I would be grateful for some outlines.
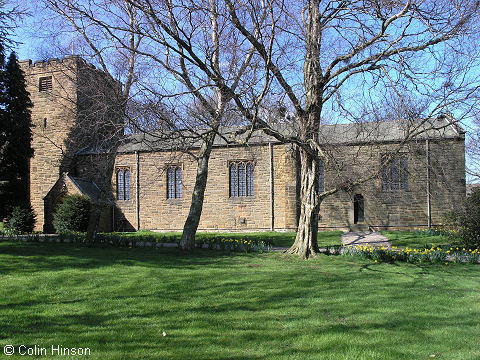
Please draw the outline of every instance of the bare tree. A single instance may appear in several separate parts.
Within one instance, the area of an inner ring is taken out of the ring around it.
[[[365,104],[381,104],[387,93],[398,101],[406,114],[411,113],[403,94],[422,99],[427,105],[419,118],[408,119],[398,148],[425,130],[440,113],[455,109],[455,119],[463,119],[474,107],[470,101],[479,86],[473,71],[478,60],[471,57],[477,23],[479,3],[475,1],[386,1],[382,0],[334,1],[307,0],[298,2],[281,0],[238,2],[201,1],[107,0],[88,1],[48,0],[56,9],[63,8],[62,16],[69,18],[80,33],[96,28],[98,33],[93,36],[87,34],[85,40],[95,54],[108,53],[112,50],[134,55],[135,62],[142,59],[149,76],[143,85],[138,84],[138,94],[154,104],[161,103],[178,113],[168,125],[160,118],[162,130],[166,128],[201,140],[200,150],[192,153],[199,165],[190,214],[181,244],[184,249],[190,249],[201,209],[211,146],[223,123],[228,122],[226,108],[242,115],[244,120],[235,125],[246,125],[236,133],[243,133],[242,141],[247,141],[254,130],[259,129],[281,141],[294,143],[300,153],[300,215],[296,240],[289,252],[308,258],[318,252],[317,240],[319,207],[323,199],[342,190],[347,190],[379,176],[381,169],[371,169],[355,176],[339,176],[335,185],[320,192],[318,179],[321,163],[340,169],[338,156],[332,152],[327,133],[322,135],[321,124],[328,118],[338,122],[365,123]],[[118,20],[118,15],[108,7],[122,3],[135,11],[135,27]],[[269,104],[278,103],[284,117],[273,124],[267,120],[268,109],[261,108],[266,96]],[[202,109],[192,122],[184,122],[189,109]],[[142,46],[136,46],[126,39],[128,33],[142,39]],[[91,46],[99,33],[104,35],[103,47]],[[288,131],[279,130],[278,123],[290,126]],[[105,61],[101,68],[110,68]]]
[[[77,83],[78,98],[83,100],[75,105],[75,115],[79,120],[73,130],[75,137],[88,139],[88,146],[103,153],[102,170],[103,175],[102,183],[104,190],[110,189],[114,167],[115,155],[124,131],[124,121],[127,104],[135,78],[135,52],[141,41],[135,30],[137,26],[135,9],[125,2],[119,1],[108,2],[111,12],[116,14],[114,22],[123,26],[116,32],[117,38],[130,45],[119,52],[112,50],[119,46],[101,26],[83,15],[86,10],[85,4],[73,1],[66,1],[46,0],[44,4],[57,15],[58,24],[68,24],[67,28],[56,29],[60,35],[77,33],[79,53],[99,66],[102,72],[85,71],[82,76],[75,77],[73,81]],[[87,243],[94,242],[98,227],[101,213],[106,202],[109,191],[104,191],[90,215],[87,237]],[[115,64],[111,64],[111,58],[117,60]],[[66,69],[67,73],[72,69]],[[72,37],[72,47],[74,46]]]
[[[256,113],[269,85],[270,77],[258,78],[255,67],[259,59],[254,57],[254,47],[238,41],[241,35],[225,18],[226,10],[214,1],[169,1],[163,2],[126,0],[122,2],[102,0],[85,2],[65,0],[47,0],[48,5],[71,23],[77,33],[81,34],[90,54],[95,55],[101,68],[108,73],[114,65],[105,55],[113,52],[131,54],[131,71],[134,65],[140,70],[125,79],[135,79],[134,90],[124,94],[126,98],[130,93],[130,109],[136,108],[132,113],[127,111],[128,125],[133,131],[148,134],[150,139],[168,141],[175,139],[182,144],[179,148],[197,161],[197,172],[189,214],[186,220],[180,246],[185,251],[194,247],[194,236],[199,223],[208,173],[208,163],[214,142],[223,127],[234,124],[239,117],[235,115],[234,98],[252,113]],[[111,10],[110,5],[120,6],[128,16],[129,22],[120,19],[115,7]],[[109,154],[114,154],[115,147],[110,147]]]
[[[467,154],[469,157],[469,165],[467,169],[467,173],[471,176],[472,180],[476,181],[476,182],[480,180],[480,120],[478,117],[474,117],[472,124],[473,125],[470,130],[467,142]]]
[[[290,137],[285,137],[266,122],[255,124],[280,140],[294,142],[299,148],[301,165],[300,218],[295,242],[289,251],[306,258],[317,253],[318,211],[323,199],[343,189],[348,189],[378,176],[378,170],[366,170],[362,175],[338,183],[322,192],[318,192],[318,178],[320,159],[326,164],[333,162],[323,140],[321,122],[329,115],[343,121],[362,122],[361,104],[376,103],[387,92],[397,94],[401,103],[404,93],[426,100],[429,105],[422,118],[410,123],[404,134],[403,144],[426,128],[429,122],[445,109],[456,108],[459,117],[466,116],[472,105],[464,105],[476,92],[478,84],[471,71],[475,61],[465,51],[476,30],[479,6],[478,1],[387,1],[381,0],[363,1],[330,1],[312,0],[296,2],[291,1],[239,2],[225,0],[231,21],[264,60],[265,72],[270,72],[275,79],[274,88],[291,112],[291,123],[295,131]],[[255,21],[259,6],[269,13],[269,23]],[[251,118],[249,111],[243,111],[246,117]]]
[[[148,25],[142,31],[142,35],[150,40],[151,49],[142,50],[138,53],[149,58],[168,71],[176,82],[182,85],[182,93],[174,93],[157,90],[154,95],[158,98],[167,96],[179,103],[185,103],[185,99],[191,99],[179,117],[184,119],[176,130],[201,140],[197,151],[189,153],[197,162],[197,173],[189,213],[184,225],[180,246],[185,251],[193,248],[195,235],[201,215],[208,173],[208,163],[215,139],[221,127],[232,122],[232,93],[240,99],[240,93],[246,94],[253,88],[248,81],[256,81],[252,64],[253,48],[241,46],[236,40],[238,35],[233,27],[227,25],[216,1],[168,1],[163,4],[147,0],[145,1],[129,1],[138,11],[142,12]],[[156,55],[155,46],[164,49],[165,56],[161,58]],[[253,104],[258,104],[261,94]]]

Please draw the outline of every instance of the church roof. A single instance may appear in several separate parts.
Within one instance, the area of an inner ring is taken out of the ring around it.
[[[413,139],[420,140],[429,138],[434,139],[463,137],[465,132],[458,124],[454,123],[451,117],[443,116],[422,124],[413,124],[402,121],[394,121],[372,122],[341,124],[329,124],[320,126],[319,139],[321,143],[336,145],[344,145],[364,143],[391,142],[397,142],[406,139]],[[200,146],[200,140],[192,132],[184,131],[180,134],[174,133],[170,135],[142,134],[134,134],[127,138],[123,144],[119,147],[118,152],[150,151],[161,150],[181,150],[187,148],[191,149]],[[233,140],[233,136],[237,128],[224,128],[221,136],[217,136],[214,145],[218,147],[237,145]],[[270,142],[279,142],[275,137],[269,136],[260,130],[254,132],[249,140],[248,145],[264,144]],[[275,128],[277,132],[285,136],[294,133],[294,129],[285,125],[277,125]]]
[[[45,198],[52,196],[57,196],[59,191],[61,192],[65,186],[66,183],[70,183],[76,188],[79,193],[88,197],[95,203],[99,201],[101,197],[101,191],[99,187],[92,181],[86,180],[71,176],[67,173],[63,173],[60,177],[45,196]]]
[[[453,138],[463,138],[465,131],[449,116],[441,116],[430,121],[420,122],[392,121],[354,123],[342,124],[325,124],[320,126],[319,137],[320,143],[335,145],[349,145],[369,143],[398,142],[404,140],[444,139]],[[118,149],[118,153],[128,153],[138,151],[181,151],[198,148],[201,144],[199,134],[189,130],[184,130],[170,133],[146,133],[134,134],[126,137]],[[239,141],[245,140],[245,134],[235,135],[239,128],[230,127],[221,129],[221,136],[216,137],[214,147],[238,146],[243,144]],[[256,130],[245,144],[252,145],[265,144],[271,142],[276,143],[280,142],[274,136],[268,135],[260,130]],[[274,125],[274,130],[279,134],[286,137],[295,133],[295,129],[288,123]],[[93,149],[84,149],[77,154],[90,154],[103,152]]]
[[[443,116],[430,121],[420,122],[393,121],[373,122],[327,125],[323,125],[320,130],[319,139],[320,143],[347,144],[365,143],[376,142],[394,142],[408,140],[442,139],[463,137],[465,132],[451,117]]]
[[[82,194],[88,196],[94,203],[98,202],[101,196],[101,191],[95,182],[82,179],[67,175],[69,178],[75,185]]]

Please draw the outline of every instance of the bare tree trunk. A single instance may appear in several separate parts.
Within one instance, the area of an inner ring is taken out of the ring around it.
[[[101,214],[103,209],[101,204],[94,204],[94,206],[89,215],[89,219],[87,231],[86,245],[89,246],[94,246],[98,229]]]
[[[197,172],[189,213],[184,225],[182,236],[179,245],[180,248],[185,251],[190,251],[194,248],[195,242],[195,236],[199,223],[202,211],[205,191],[208,174],[208,164],[213,144],[215,137],[215,133],[213,133],[208,135],[203,144],[197,161]]]
[[[291,248],[285,252],[298,255],[305,260],[311,256],[316,257],[319,250],[317,241],[318,229],[319,201],[317,193],[318,189],[316,175],[318,168],[318,161],[313,156],[303,149],[300,149],[300,181],[301,185],[300,196],[300,212],[298,228],[295,241]]]
[[[322,109],[323,81],[320,59],[321,28],[317,20],[319,16],[319,0],[312,0],[309,4],[307,32],[306,37],[306,53],[304,67],[304,84],[306,91],[306,114],[298,117],[301,130],[300,137],[305,140],[305,148],[300,148],[300,215],[295,242],[287,252],[300,255],[304,260],[311,256],[316,257],[318,250],[317,236],[318,232],[319,201],[318,196],[318,174],[319,164],[318,151],[313,149],[307,144],[311,141],[317,142]]]
[[[116,152],[107,153],[105,162],[106,166],[104,174],[104,184],[100,187],[104,190],[100,194],[100,198],[93,205],[93,209],[90,211],[87,231],[86,246],[94,246],[95,244],[101,216],[108,199],[109,192],[107,192],[107,189],[111,189],[112,185],[112,181],[111,180],[113,175]],[[114,147],[115,149],[119,146],[116,143]],[[111,210],[115,211],[114,209]]]

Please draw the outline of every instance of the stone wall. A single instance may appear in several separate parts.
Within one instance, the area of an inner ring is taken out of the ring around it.
[[[212,151],[209,166],[209,173],[203,210],[198,230],[214,231],[218,230],[241,231],[254,231],[271,230],[270,172],[270,152],[268,144],[258,146],[217,148]],[[137,157],[136,153],[118,154],[116,161],[115,168],[128,168],[131,172],[131,201],[117,201],[116,228],[137,228],[138,216],[141,229],[181,231],[188,213],[196,172],[196,163],[188,155],[168,152],[139,152],[138,159],[140,175],[139,188],[139,204],[137,216],[137,187],[136,183],[137,173]],[[295,171],[293,154],[288,145],[273,145],[273,152],[275,201],[274,202],[274,229],[295,229],[295,212],[296,197],[295,190]],[[229,197],[229,165],[231,161],[246,160],[254,162],[254,197]],[[166,170],[171,164],[182,167],[183,197],[179,199],[167,199],[167,181]],[[115,189],[116,179],[114,175],[113,182]]]
[[[61,61],[37,62],[24,61],[19,63],[26,74],[27,87],[34,105],[32,111],[34,156],[31,160],[30,185],[31,203],[37,215],[36,230],[43,230],[45,215],[43,198],[63,173],[68,172],[73,176],[95,181],[111,198],[115,198],[116,178],[113,172],[113,185],[104,179],[109,172],[109,163],[103,155],[89,155],[75,156],[78,150],[90,147],[85,153],[95,154],[109,143],[106,139],[116,143],[121,108],[115,104],[124,103],[118,96],[120,86],[75,55]],[[361,144],[346,146],[332,146],[325,151],[331,159],[325,170],[325,189],[341,183],[346,189],[326,198],[321,205],[319,228],[324,229],[354,227],[354,195],[363,195],[365,220],[356,225],[373,228],[399,228],[427,225],[426,156],[424,139],[417,142],[413,141],[400,151],[408,158],[408,190],[382,191],[380,167],[382,155],[398,151],[398,143]],[[199,230],[257,231],[270,230],[272,226],[270,159],[270,148],[268,144],[246,146],[215,147],[211,155],[205,199]],[[155,230],[181,230],[188,212],[196,173],[196,163],[188,155],[163,151],[149,152],[144,151],[137,153],[119,153],[114,166],[131,169],[131,198],[127,201],[117,201],[111,218],[116,230],[150,229]],[[444,139],[430,142],[430,167],[431,217],[434,224],[441,223],[444,215],[465,198],[465,162],[464,139],[460,136],[455,139]],[[273,148],[274,195],[273,224],[274,230],[294,230],[297,222],[298,196],[298,163],[292,145],[274,144]],[[255,165],[254,176],[254,197],[229,197],[229,163],[239,160],[253,161]],[[183,197],[179,199],[167,199],[166,170],[170,164],[182,167]],[[52,76],[52,90],[39,92],[39,78]],[[374,174],[367,183],[352,188],[348,186],[353,180]],[[110,220],[110,215],[105,215],[105,224]]]
[[[44,205],[43,198],[63,173],[68,172],[75,176],[76,160],[75,153],[88,146],[102,147],[101,139],[111,141],[116,134],[116,122],[120,119],[118,106],[110,105],[118,103],[118,83],[109,80],[107,76],[77,56],[71,56],[61,60],[53,59],[47,62],[41,61],[33,63],[29,60],[20,62],[21,67],[25,74],[27,86],[33,105],[32,113],[33,133],[32,146],[35,154],[30,163],[30,197],[32,206],[37,216],[35,230],[42,231],[45,220]],[[51,89],[44,91],[40,91],[40,78],[51,77]]]
[[[362,177],[375,175],[371,180],[348,191],[341,191],[326,198],[321,205],[319,229],[347,229],[357,227],[379,229],[386,228],[397,229],[418,227],[427,225],[426,164],[425,141],[412,142],[399,151],[398,144],[369,144],[333,147],[328,152],[335,160],[325,166],[325,190],[335,185],[358,179]],[[271,229],[270,168],[269,144],[244,147],[219,147],[214,149],[211,156],[205,200],[199,230],[206,231],[262,231]],[[196,171],[196,163],[186,154],[159,151],[117,154],[115,167],[131,170],[131,199],[127,201],[116,201],[115,220],[115,230],[148,229],[166,231],[181,231],[188,212]],[[464,140],[460,138],[430,141],[431,216],[433,225],[443,222],[443,215],[465,198]],[[274,230],[295,230],[297,221],[297,169],[296,154],[291,145],[274,144],[273,149],[274,179]],[[397,151],[408,158],[408,190],[383,191],[380,168],[382,155]],[[254,197],[230,198],[229,193],[229,163],[237,160],[250,160],[255,162]],[[183,195],[182,199],[167,199],[167,181],[166,170],[171,164],[182,167]],[[357,193],[364,197],[364,220],[354,225],[354,197]],[[100,159],[83,156],[84,165],[78,168],[79,176],[87,178],[93,164],[100,164]],[[137,214],[137,155],[139,172],[139,205]],[[114,174],[112,181],[115,190],[116,179]],[[101,171],[95,170],[94,174],[101,175]]]
[[[331,166],[325,170],[326,189],[348,177],[354,180],[375,173],[375,169],[380,169],[382,155],[397,151],[408,158],[408,190],[383,191],[380,173],[363,185],[357,186],[350,191],[341,191],[325,199],[321,205],[320,213],[321,217],[319,227],[325,229],[337,228],[346,229],[354,227],[354,196],[360,193],[364,199],[364,210],[365,220],[357,225],[367,228],[382,229],[390,228],[395,229],[422,227],[428,224],[427,189],[426,142],[422,141],[412,142],[398,151],[398,144],[373,144],[360,146],[342,147],[337,151],[344,153],[339,158],[356,160],[345,160],[339,176],[338,167]],[[463,138],[434,141],[430,141],[430,180],[431,216],[432,224],[441,224],[444,219],[444,215],[465,199],[465,159],[464,142]]]
[[[34,156],[30,162],[30,196],[32,206],[37,216],[35,230],[42,231],[44,222],[44,207],[43,198],[59,178],[63,171],[68,171],[73,154],[71,150],[67,148],[65,141],[76,116],[76,98],[75,59],[66,59],[62,61],[53,60],[49,62],[40,61],[33,64],[29,61],[19,62],[26,76],[27,88],[34,106],[32,110],[33,136],[32,146],[34,150]],[[52,76],[52,91],[39,92],[39,78]]]

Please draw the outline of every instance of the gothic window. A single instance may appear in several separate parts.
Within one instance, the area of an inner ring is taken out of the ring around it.
[[[169,199],[182,198],[182,170],[180,166],[172,166],[167,169],[167,198]]]
[[[254,196],[254,166],[253,162],[249,161],[240,161],[236,162],[232,162],[229,167],[230,181],[230,197],[243,197],[247,196],[249,197]]]
[[[117,169],[116,175],[117,193],[117,200],[127,201],[131,199],[131,173],[129,169]]]
[[[43,77],[39,78],[39,92],[51,92],[52,90],[52,76],[47,76],[49,77]]]
[[[324,164],[322,160],[320,160],[319,163],[318,179],[319,185],[319,190],[318,188],[319,193],[323,193],[325,191],[324,176]]]
[[[252,163],[247,163],[247,169],[246,178],[247,184],[246,182],[247,190],[247,196],[252,196],[254,195],[254,191],[253,175],[254,167]]]
[[[382,191],[391,191],[408,190],[408,160],[406,154],[400,154],[392,155],[386,154],[382,156]],[[390,162],[387,161],[391,158]]]

